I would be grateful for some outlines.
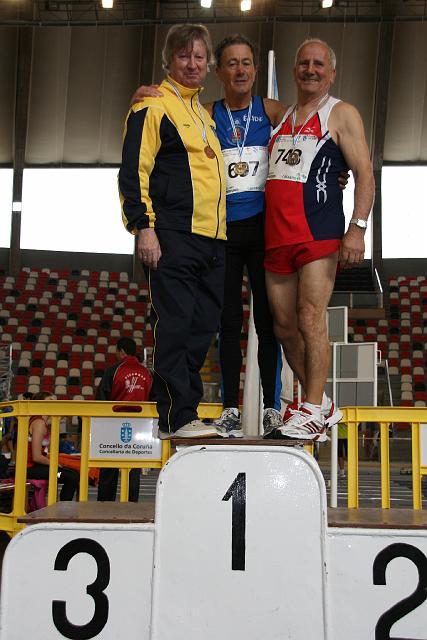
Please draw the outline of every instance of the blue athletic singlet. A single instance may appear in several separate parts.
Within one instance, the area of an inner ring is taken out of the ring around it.
[[[213,106],[213,118],[216,124],[216,130],[224,156],[227,193],[226,200],[227,222],[240,220],[251,217],[263,211],[264,207],[264,188],[268,173],[268,147],[272,126],[264,107],[263,99],[256,95],[252,100],[252,108],[251,119],[241,160],[247,164],[247,171],[243,176],[236,173],[236,165],[240,160],[233,127],[223,101],[216,101]],[[248,108],[231,111],[240,144],[243,139],[248,115]]]

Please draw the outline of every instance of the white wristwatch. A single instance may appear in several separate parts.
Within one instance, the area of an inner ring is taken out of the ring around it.
[[[362,229],[366,230],[368,225],[368,224],[367,220],[356,218],[352,218],[349,224],[352,224]]]

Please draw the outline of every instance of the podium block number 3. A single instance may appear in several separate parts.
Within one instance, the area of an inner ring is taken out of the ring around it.
[[[110,582],[110,563],[107,553],[99,543],[91,539],[79,538],[68,543],[60,549],[55,560],[54,569],[58,571],[67,571],[70,560],[80,553],[86,553],[93,557],[97,566],[97,575],[95,581],[86,587],[86,593],[93,598],[95,608],[93,616],[85,625],[75,625],[68,619],[66,609],[66,601],[56,599],[52,603],[52,615],[54,624],[59,633],[71,640],[89,640],[99,634],[105,626],[108,620],[109,606],[108,598],[104,592]]]
[[[238,473],[235,479],[221,500],[226,501],[232,500],[232,570],[241,571],[245,571],[246,541],[246,473]]]

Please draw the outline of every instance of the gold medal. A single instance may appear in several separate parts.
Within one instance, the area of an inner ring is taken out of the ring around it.
[[[300,160],[300,154],[297,150],[293,149],[289,154],[287,159],[287,163],[292,166],[299,164]]]
[[[216,157],[216,155],[213,149],[208,145],[206,147],[205,145],[204,151],[207,157],[211,159],[217,158]]]
[[[241,161],[237,163],[236,164],[234,169],[237,176],[245,176],[248,174],[249,170],[249,166],[247,162]]]

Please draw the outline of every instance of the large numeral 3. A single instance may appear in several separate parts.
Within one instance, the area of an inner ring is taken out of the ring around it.
[[[386,568],[390,561],[399,557],[404,557],[412,561],[418,569],[419,579],[418,585],[414,592],[399,602],[382,614],[377,623],[375,631],[375,640],[411,640],[400,638],[391,638],[390,633],[391,627],[399,620],[422,604],[427,598],[427,557],[417,548],[411,545],[404,543],[396,543],[389,546],[379,553],[375,559],[373,566],[373,581],[374,585],[386,585]]]
[[[83,625],[75,625],[66,617],[66,601],[52,601],[52,617],[56,628],[63,636],[72,640],[89,640],[99,634],[104,627],[108,620],[109,604],[108,599],[104,591],[109,584],[110,576],[110,565],[108,555],[102,546],[94,540],[81,538],[70,542],[60,549],[56,558],[54,566],[54,570],[66,571],[70,560],[79,553],[86,553],[92,556],[97,564],[97,575],[95,581],[86,587],[86,593],[93,598],[95,606],[94,614],[91,620]]]

